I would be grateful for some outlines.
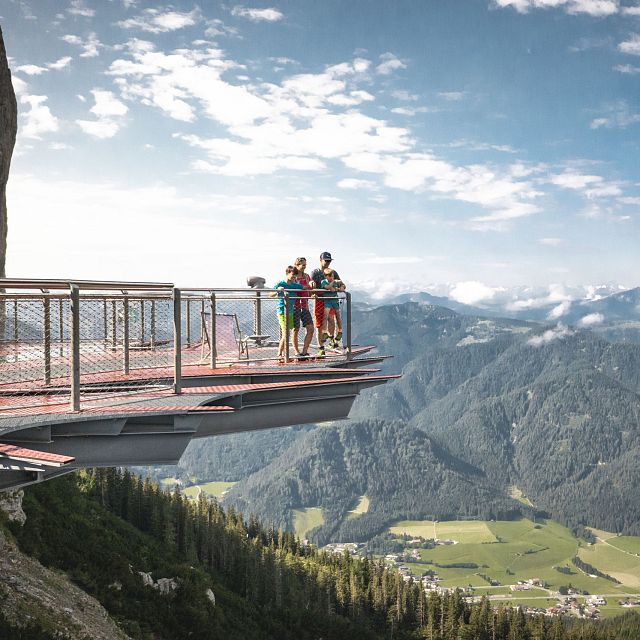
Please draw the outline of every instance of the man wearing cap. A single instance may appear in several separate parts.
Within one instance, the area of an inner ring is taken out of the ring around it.
[[[315,284],[314,322],[317,332],[317,338],[319,349],[319,355],[325,355],[324,342],[324,338],[322,334],[322,328],[324,317],[324,303],[322,289],[322,281],[325,279],[324,270],[330,267],[332,260],[332,256],[330,252],[325,251],[320,254],[320,267],[313,270],[311,274],[311,279]],[[334,335],[334,318],[330,315],[329,322],[329,334]],[[333,276],[335,280],[340,280],[338,273],[333,269]]]

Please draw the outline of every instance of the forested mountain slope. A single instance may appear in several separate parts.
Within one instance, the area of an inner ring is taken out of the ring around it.
[[[401,379],[361,395],[355,404],[352,423],[307,433],[259,472],[236,485],[226,499],[276,522],[291,526],[291,510],[320,505],[328,510],[324,526],[314,533],[320,537],[371,536],[394,519],[409,517],[504,513],[522,506],[508,498],[512,484],[523,490],[536,508],[569,525],[585,524],[632,534],[640,534],[640,501],[638,463],[640,452],[640,345],[611,344],[589,331],[560,326],[551,328],[528,323],[463,316],[447,309],[414,303],[362,310],[357,319],[356,337],[396,356],[387,366],[404,373]],[[371,499],[370,513],[355,520],[347,520],[347,512],[359,494]]]

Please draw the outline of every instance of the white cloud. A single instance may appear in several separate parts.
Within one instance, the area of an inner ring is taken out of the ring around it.
[[[117,25],[122,28],[129,29],[139,29],[147,32],[156,34],[169,32],[195,25],[200,19],[200,13],[198,9],[195,9],[190,12],[182,12],[170,10],[165,10],[153,8],[147,8],[140,15],[118,22]]]
[[[95,90],[91,91],[95,100],[95,105],[89,110],[99,118],[114,116],[120,116],[124,115],[129,111],[126,105],[117,99],[111,91]]]
[[[409,93],[405,90],[395,90],[391,92],[391,96],[396,99],[404,101],[416,101],[420,98],[418,95]]]
[[[417,107],[413,108],[407,107],[396,107],[391,109],[392,113],[400,115],[408,116],[412,117],[419,113],[426,113],[430,110],[426,107]]]
[[[95,11],[89,8],[84,4],[83,0],[71,0],[71,5],[67,10],[70,14],[85,17],[92,17],[95,15]]]
[[[640,34],[633,33],[629,40],[621,42],[618,46],[619,51],[626,54],[633,55],[640,55]]]
[[[600,324],[604,321],[604,315],[600,313],[593,313],[587,315],[580,319],[579,326],[584,327],[589,327],[594,326]]]
[[[338,187],[344,189],[371,189],[376,187],[377,183],[373,181],[369,180],[359,179],[347,178],[339,181],[337,184]]]
[[[463,91],[453,91],[451,92],[441,92],[436,94],[441,98],[447,101],[458,101],[463,100],[467,93]]]
[[[640,16],[640,6],[626,6],[621,9],[623,10],[622,11],[623,15],[627,15],[629,16],[636,17]]]
[[[535,336],[528,340],[528,344],[535,347],[540,347],[548,344],[556,340],[560,340],[573,335],[573,331],[561,323],[559,323],[555,328],[547,330],[543,334]]]
[[[614,66],[614,70],[624,74],[629,74],[633,75],[639,73],[640,73],[640,67],[628,64],[622,64]]]
[[[122,102],[116,98],[112,92],[96,89],[91,91],[94,97],[95,105],[89,110],[96,118],[96,120],[76,120],[76,122],[85,133],[94,137],[101,139],[107,139],[115,136],[123,124],[122,118],[128,111],[128,107]]]
[[[263,21],[270,22],[276,22],[282,20],[284,17],[283,13],[274,8],[266,8],[262,9],[245,7],[240,5],[237,5],[232,8],[231,14],[235,16],[242,17],[254,22],[259,22]]]
[[[120,126],[117,122],[110,120],[97,120],[93,121],[83,120],[76,120],[76,122],[85,133],[99,139],[106,139],[111,138],[116,135],[120,128]]]
[[[545,9],[561,7],[569,14],[587,14],[596,17],[600,17],[612,15],[618,13],[619,9],[619,5],[618,0],[494,0],[494,5],[501,8],[512,7],[517,11],[521,13],[527,13],[529,10],[538,8]]]
[[[49,70],[47,68],[32,64],[26,64],[17,67],[15,71],[24,73],[28,75],[39,75]]]
[[[515,311],[519,310],[543,308],[552,304],[557,305],[560,303],[569,302],[573,299],[572,294],[566,290],[564,286],[560,284],[553,284],[548,286],[548,291],[543,295],[519,299],[512,301],[507,304],[507,309]],[[565,272],[561,268],[560,272]]]
[[[16,96],[20,96],[26,93],[28,89],[28,84],[23,80],[17,76],[12,75],[11,79],[14,90]]]
[[[546,246],[554,246],[552,247],[560,246],[563,242],[564,241],[560,238],[554,237],[544,237],[546,238],[541,238],[539,239],[539,243]]]
[[[50,69],[56,70],[60,70],[64,68],[69,65],[73,58],[69,56],[65,56],[52,63],[50,63],[46,66]]]
[[[98,39],[95,33],[91,32],[86,39],[81,38],[75,35],[69,34],[61,37],[62,40],[67,43],[73,45],[78,46],[83,50],[79,57],[86,58],[98,57],[99,53],[99,49],[103,47],[102,43]]]
[[[548,313],[547,318],[549,320],[557,320],[566,314],[570,310],[571,306],[571,301],[563,301],[555,307]]]
[[[471,305],[476,304],[493,299],[496,294],[496,290],[478,281],[469,281],[457,283],[450,293],[450,297],[460,303]]]
[[[389,52],[381,55],[380,58],[382,61],[376,68],[377,73],[383,75],[390,75],[393,71],[406,68],[406,64],[403,62],[393,54]]]
[[[605,107],[605,112],[602,117],[595,118],[590,125],[590,129],[609,128],[625,128],[630,125],[640,122],[640,114],[632,112],[627,102],[623,100],[610,104]]]
[[[20,135],[29,138],[39,139],[44,134],[58,131],[59,127],[59,121],[51,112],[48,106],[44,104],[47,100],[47,96],[37,95],[22,95],[20,99],[21,104],[28,105],[30,110],[24,114],[25,124],[19,128]]]

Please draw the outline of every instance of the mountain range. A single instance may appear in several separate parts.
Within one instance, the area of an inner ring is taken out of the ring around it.
[[[292,528],[296,510],[321,506],[325,521],[311,533],[314,540],[365,539],[378,533],[395,520],[408,518],[495,517],[546,514],[574,528],[583,525],[640,535],[640,475],[637,471],[640,454],[640,345],[609,342],[591,330],[561,325],[542,325],[522,320],[464,315],[446,308],[415,301],[374,307],[359,307],[354,317],[354,340],[377,344],[382,352],[395,355],[384,364],[387,371],[403,373],[401,379],[366,393],[357,400],[349,422],[211,439],[186,452],[179,471],[186,480],[240,480],[225,496],[225,502],[276,524]],[[369,499],[368,512],[355,517],[351,512],[361,495]],[[601,302],[610,306],[629,303],[616,297]],[[522,494],[528,499],[527,505],[511,496]]]

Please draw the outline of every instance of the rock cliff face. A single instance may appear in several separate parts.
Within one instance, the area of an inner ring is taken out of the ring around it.
[[[49,632],[53,635],[57,633],[73,640],[128,640],[128,636],[121,631],[99,603],[76,586],[63,574],[47,569],[35,560],[21,553],[14,542],[0,528],[0,611],[10,623],[20,628],[28,621]],[[4,637],[2,628],[0,628],[0,637]]]
[[[9,69],[1,28],[0,30],[0,277],[5,277],[5,269],[7,234],[7,215],[6,190],[12,154],[15,143],[17,130],[17,106],[15,94],[11,80],[11,74]]]

